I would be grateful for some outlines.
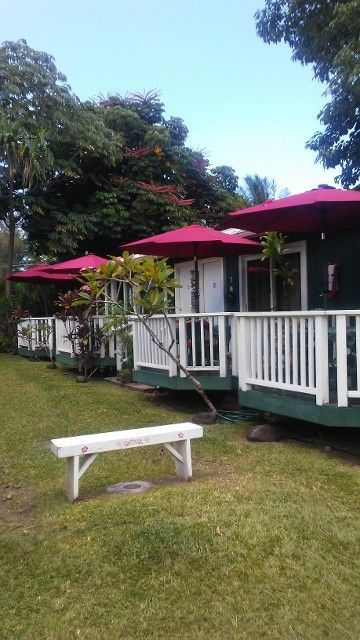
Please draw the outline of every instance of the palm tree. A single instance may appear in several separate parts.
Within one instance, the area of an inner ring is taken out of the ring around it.
[[[53,166],[53,156],[48,146],[46,130],[39,130],[35,136],[30,136],[28,132],[20,127],[14,122],[1,118],[0,123],[0,165],[3,176],[2,217],[8,232],[7,275],[11,273],[13,268],[16,227],[22,216],[22,206],[17,203],[22,200],[21,196],[25,189],[31,188],[36,184],[45,184],[48,170]],[[11,295],[11,281],[6,280],[6,295]]]
[[[254,175],[246,175],[243,180],[245,184],[240,190],[240,193],[246,202],[247,206],[264,203],[267,200],[275,198],[277,187],[275,180],[266,177],[262,178],[256,174]]]
[[[275,232],[267,232],[262,236],[261,241],[263,247],[262,254],[263,252],[262,260],[267,259],[270,264],[270,268],[282,284],[285,310],[287,310],[288,302],[288,288],[294,285],[295,270],[291,266],[285,259],[284,254],[286,238],[283,234]],[[275,199],[277,197],[284,197],[289,195],[289,190],[285,188],[278,193],[277,185],[274,179],[270,179],[266,177],[262,178],[257,174],[253,175],[246,175],[244,179],[245,186],[241,190],[241,194],[245,201],[247,206],[261,204],[266,201]]]

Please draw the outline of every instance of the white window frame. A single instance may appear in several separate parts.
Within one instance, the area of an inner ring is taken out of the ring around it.
[[[307,251],[306,240],[286,244],[284,254],[299,253],[300,255],[300,276],[301,298],[301,310],[308,310],[308,288],[307,265]],[[247,263],[250,261],[262,259],[263,253],[251,254],[239,257],[239,290],[240,312],[248,312],[248,293],[247,270]],[[271,271],[270,284],[270,304],[273,311],[274,307],[275,299],[274,275]]]

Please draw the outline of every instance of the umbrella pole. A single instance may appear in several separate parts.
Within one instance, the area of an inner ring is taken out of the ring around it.
[[[195,313],[199,313],[200,312],[199,303],[199,275],[198,260],[195,254],[194,259],[194,281],[195,279],[194,286],[194,305],[192,305]]]
[[[326,272],[325,249],[325,234],[324,231],[321,235],[321,260],[322,266],[321,270],[322,274],[322,285],[323,307],[325,311],[327,308],[327,299],[326,295],[327,287],[326,288],[327,283]]]

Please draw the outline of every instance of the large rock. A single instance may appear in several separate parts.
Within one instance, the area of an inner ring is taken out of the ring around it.
[[[282,432],[280,428],[274,424],[261,424],[249,428],[246,433],[246,437],[249,441],[256,442],[269,442],[276,441],[280,440],[282,436]]]

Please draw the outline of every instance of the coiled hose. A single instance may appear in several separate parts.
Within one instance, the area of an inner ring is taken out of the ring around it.
[[[248,409],[247,410],[237,411],[227,411],[219,410],[216,412],[219,419],[226,422],[226,421],[234,423],[247,422],[251,422],[256,421],[260,413],[258,410]]]

